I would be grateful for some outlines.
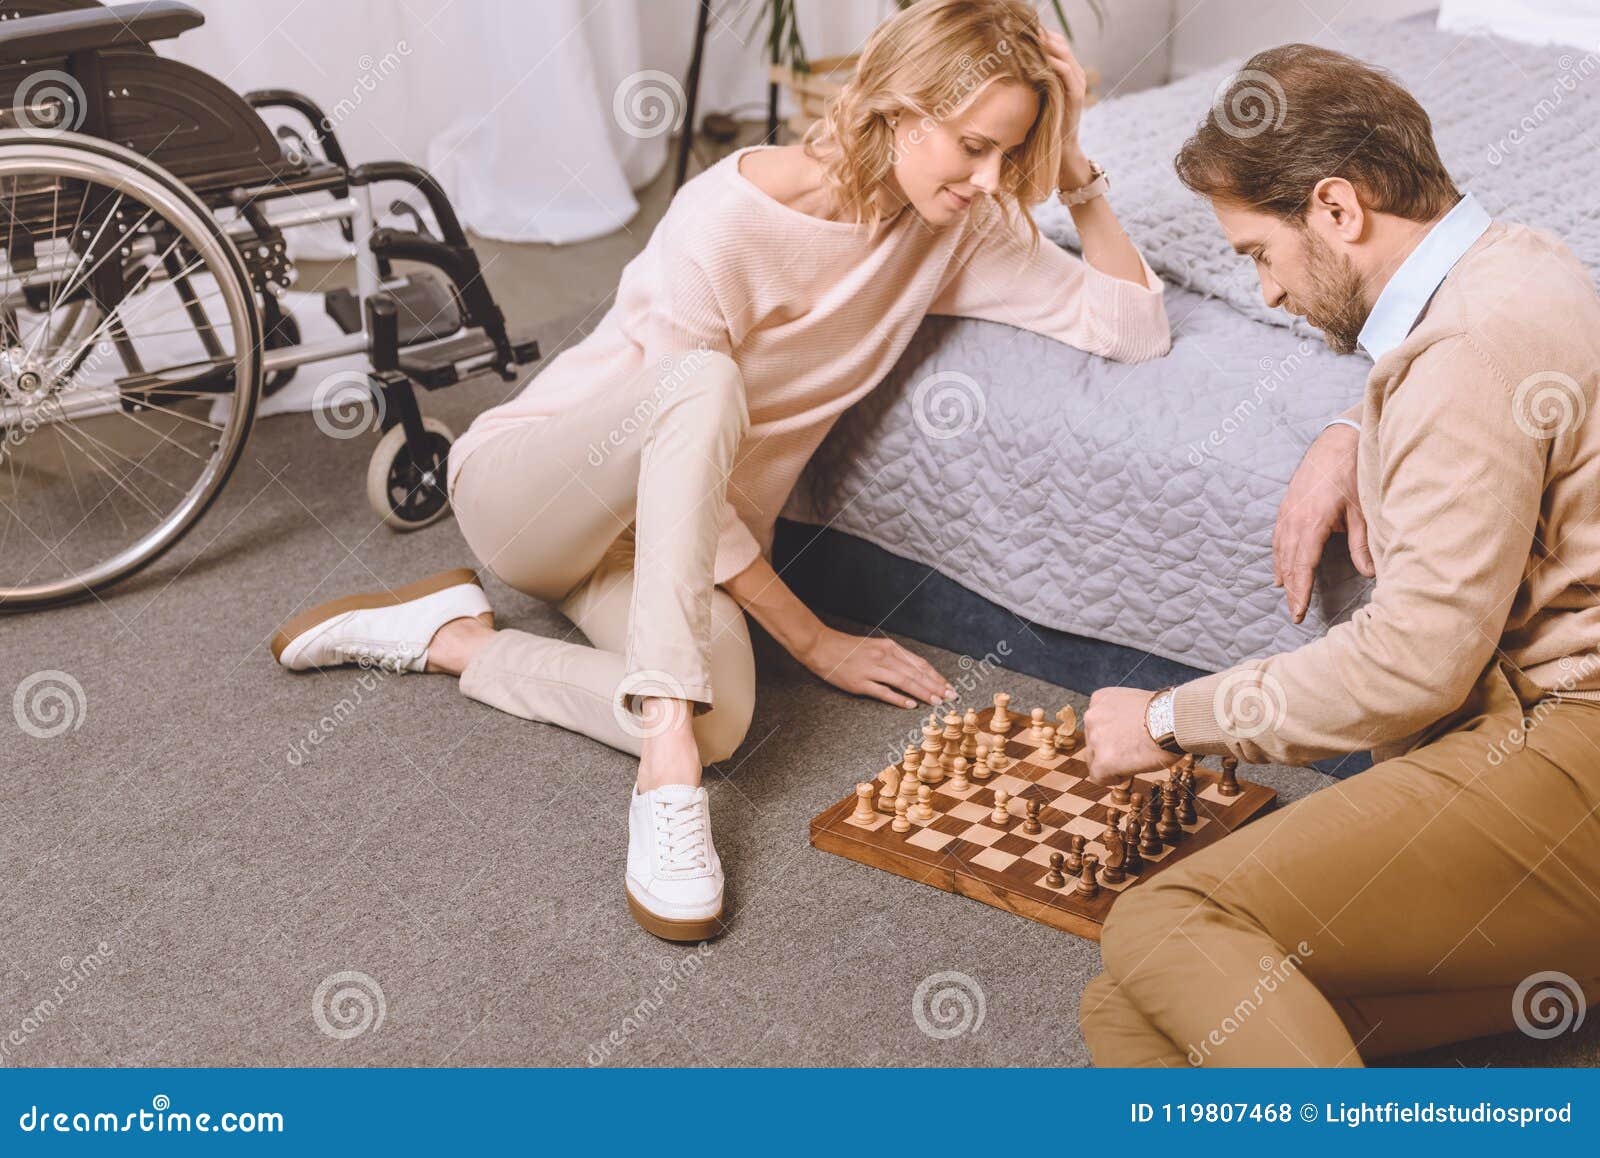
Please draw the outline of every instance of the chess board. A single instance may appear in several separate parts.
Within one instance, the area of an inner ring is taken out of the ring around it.
[[[1275,791],[1239,778],[1239,795],[1225,796],[1218,791],[1219,774],[1200,765],[1195,766],[1195,824],[1183,825],[1183,835],[1157,855],[1144,854],[1145,866],[1116,884],[1100,879],[1098,895],[1083,898],[1075,893],[1076,879],[1069,873],[1062,889],[1047,885],[1051,852],[1067,853],[1073,834],[1086,838],[1085,850],[1106,861],[1106,849],[1098,841],[1112,812],[1127,812],[1113,804],[1110,789],[1087,780],[1087,767],[1072,755],[1082,744],[1081,731],[1063,748],[1044,748],[1030,737],[1029,713],[1011,710],[1012,727],[1004,738],[989,733],[994,708],[979,712],[979,742],[1003,752],[1008,764],[986,781],[972,780],[966,791],[953,790],[949,778],[932,787],[932,820],[912,820],[910,832],[893,832],[894,813],[878,810],[870,825],[852,820],[858,798],[855,790],[812,820],[809,837],[814,847],[951,892],[957,893],[1096,941],[1109,910],[1119,896],[1169,865],[1207,847],[1275,804]],[[1165,771],[1136,777],[1134,790],[1159,799],[1156,785],[1169,777]],[[1023,832],[1028,800],[1040,801],[1040,833]],[[1000,788],[1011,795],[1005,823],[995,824],[991,814]]]

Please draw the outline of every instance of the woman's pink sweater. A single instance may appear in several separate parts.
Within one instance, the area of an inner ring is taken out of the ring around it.
[[[1008,226],[996,202],[981,197],[958,223],[936,230],[908,208],[874,237],[865,225],[822,220],[777,202],[738,171],[746,147],[728,156],[681,187],[643,250],[624,268],[612,307],[588,336],[550,361],[510,400],[480,414],[451,450],[450,483],[470,453],[501,431],[575,407],[671,356],[705,347],[731,356],[742,372],[751,423],[728,483],[729,508],[719,539],[714,579],[720,584],[748,567],[769,546],[776,518],[805,465],[841,413],[885,378],[927,314],[957,315],[1008,323],[1114,360],[1139,361],[1163,355],[1171,347],[1161,283],[1146,263],[1144,286],[1107,276],[1044,237],[1030,257],[1025,223]]]

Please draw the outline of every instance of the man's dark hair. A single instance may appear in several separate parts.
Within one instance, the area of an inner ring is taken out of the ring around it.
[[[1230,200],[1294,223],[1303,222],[1315,184],[1326,177],[1341,177],[1351,182],[1368,208],[1413,220],[1429,221],[1448,211],[1461,196],[1436,151],[1428,115],[1414,98],[1387,73],[1345,54],[1306,44],[1287,44],[1257,54],[1218,91],[1211,111],[1174,159],[1178,177],[1189,189],[1209,198]]]

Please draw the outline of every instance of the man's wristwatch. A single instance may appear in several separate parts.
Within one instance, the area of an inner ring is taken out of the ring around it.
[[[1109,190],[1109,179],[1104,169],[1097,162],[1089,161],[1091,177],[1089,182],[1073,190],[1058,190],[1058,196],[1063,204],[1069,207],[1080,205],[1104,195]]]
[[[1176,742],[1174,716],[1174,688],[1168,687],[1157,692],[1150,701],[1147,707],[1145,720],[1148,732],[1156,744],[1165,750],[1176,755],[1184,755],[1184,749]]]

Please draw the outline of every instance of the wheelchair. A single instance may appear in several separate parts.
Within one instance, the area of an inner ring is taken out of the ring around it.
[[[192,528],[216,499],[241,456],[260,399],[285,388],[301,365],[361,354],[365,368],[342,372],[369,429],[383,429],[367,472],[368,497],[382,520],[400,531],[425,526],[446,514],[445,468],[452,433],[420,411],[415,388],[434,391],[487,372],[509,381],[540,355],[536,341],[511,335],[447,196],[426,170],[402,161],[349,165],[328,117],[306,96],[282,88],[239,94],[200,70],[158,55],[150,46],[203,24],[202,14],[177,0],[104,6],[96,0],[3,0],[0,7],[0,610],[35,608],[94,595],[150,564]],[[307,343],[281,300],[298,277],[284,240],[289,229],[336,226],[354,253],[354,287],[320,295],[339,336]],[[395,200],[388,213],[412,228],[379,227],[373,211],[373,185],[399,182],[430,211],[436,235],[414,201]],[[289,122],[274,132],[259,112],[269,107]],[[348,413],[349,395],[330,402]]]

